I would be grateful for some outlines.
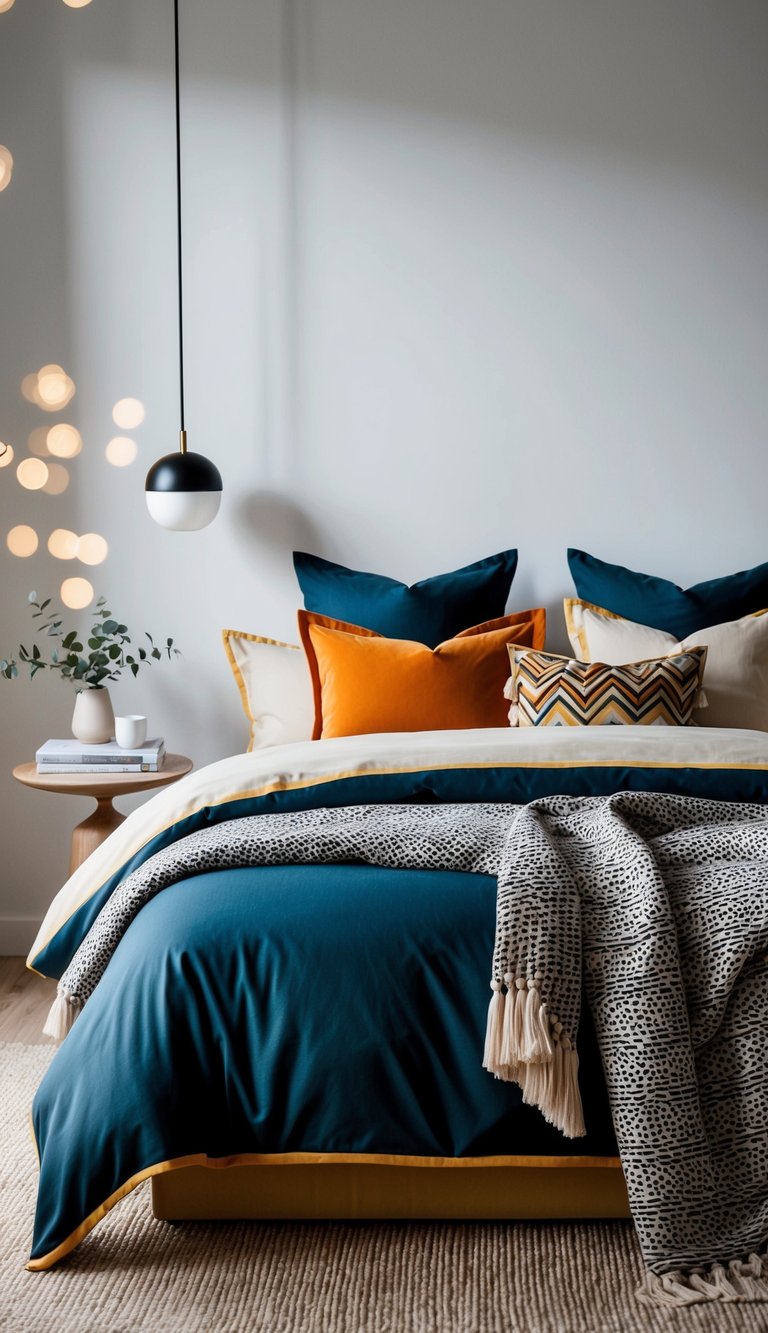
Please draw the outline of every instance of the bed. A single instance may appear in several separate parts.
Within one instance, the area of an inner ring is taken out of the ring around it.
[[[598,1050],[588,1011],[582,1014],[578,1036],[585,1135],[568,1138],[544,1119],[515,1083],[492,1077],[482,1065],[496,909],[496,882],[493,874],[367,862],[363,856],[325,854],[322,863],[233,864],[217,856],[152,893],[113,942],[106,967],[54,1059],[34,1102],[33,1123],[40,1159],[40,1182],[30,1269],[47,1269],[71,1251],[122,1196],[150,1176],[157,1217],[627,1217],[627,1196]],[[28,960],[42,974],[61,978],[122,883],[156,861],[171,864],[191,838],[270,816],[305,818],[307,812],[407,806],[413,809],[483,807],[644,791],[762,805],[768,791],[768,733],[723,729],[649,727],[466,730],[357,736],[278,746],[225,760],[190,775],[137,810],[73,876],[53,903]]]

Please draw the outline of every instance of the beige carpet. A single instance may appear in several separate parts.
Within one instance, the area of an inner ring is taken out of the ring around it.
[[[26,1120],[32,1096],[50,1058],[50,1048],[0,1042],[0,1328],[18,1332],[133,1333],[137,1330],[231,1333],[248,1330],[344,1333],[599,1333],[767,1332],[768,1306],[697,1307],[670,1315],[642,1309],[632,1295],[641,1269],[638,1249],[630,1225],[488,1224],[189,1224],[175,1227],[152,1219],[148,1184],[123,1201],[68,1259],[47,1274],[24,1271],[35,1201],[36,1165]]]

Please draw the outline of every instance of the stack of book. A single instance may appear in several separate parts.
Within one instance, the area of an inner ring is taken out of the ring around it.
[[[162,768],[165,756],[165,744],[162,737],[146,741],[140,749],[123,749],[114,741],[98,745],[87,745],[73,739],[49,739],[36,751],[37,774],[72,773],[97,773],[114,774],[158,771]]]

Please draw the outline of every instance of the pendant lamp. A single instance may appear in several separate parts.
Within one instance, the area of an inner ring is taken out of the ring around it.
[[[162,527],[172,530],[198,530],[208,525],[216,516],[221,502],[222,480],[217,467],[203,455],[188,451],[185,424],[184,383],[182,229],[181,206],[181,144],[180,121],[179,26],[179,0],[174,0],[174,49],[175,73],[178,305],[179,382],[180,394],[180,445],[178,451],[161,457],[149,470],[145,484],[146,501],[151,517]]]

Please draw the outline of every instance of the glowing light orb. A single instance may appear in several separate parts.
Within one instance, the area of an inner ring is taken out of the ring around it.
[[[31,403],[35,403],[37,398],[37,375],[33,373],[25,375],[21,383],[21,391],[25,399]]]
[[[112,414],[114,423],[120,428],[126,430],[131,430],[141,425],[145,418],[145,408],[141,401],[135,398],[128,397],[120,400],[114,406]]]
[[[50,410],[56,410],[66,404],[72,396],[71,392],[72,382],[61,367],[52,365],[42,368],[37,377],[37,390],[43,406]]]
[[[75,383],[62,367],[56,364],[50,364],[42,367],[39,371],[26,375],[21,382],[21,392],[26,399],[43,410],[52,412],[61,410],[70,402],[76,391]]]
[[[0,193],[10,184],[13,171],[13,157],[9,150],[0,144]]]
[[[47,464],[48,472],[48,479],[42,489],[45,494],[54,495],[61,495],[68,487],[70,479],[68,471],[62,464],[51,462]]]
[[[27,446],[30,453],[38,457],[47,458],[50,456],[47,443],[48,428],[44,427],[37,427],[31,431],[27,438]]]
[[[0,441],[0,468],[9,466],[14,457],[14,451],[12,445],[4,445]]]
[[[21,558],[29,557],[35,553],[39,543],[36,531],[28,525],[18,525],[8,532],[6,540],[9,551],[14,555]]]
[[[81,8],[91,3],[91,0],[63,0],[64,4],[75,9]]]
[[[55,559],[66,560],[74,559],[78,554],[79,539],[76,533],[65,529],[56,529],[49,536],[47,546],[49,552]]]
[[[82,438],[78,430],[73,426],[59,422],[48,431],[46,439],[47,447],[51,455],[61,458],[72,458],[80,452],[83,446]]]
[[[6,12],[12,8],[16,0],[0,0],[0,13]]]
[[[135,441],[127,437],[118,436],[113,438],[108,444],[105,451],[108,462],[116,467],[127,467],[136,460],[138,450]]]
[[[48,467],[41,459],[33,458],[27,458],[18,464],[17,471],[17,478],[21,486],[30,490],[38,490],[43,488],[48,480],[49,472]]]
[[[90,566],[98,565],[106,559],[108,552],[108,544],[103,537],[95,533],[87,533],[80,537],[78,545],[77,556],[80,561]]]
[[[71,609],[82,609],[90,605],[94,597],[94,590],[90,582],[86,579],[78,577],[64,579],[61,585],[60,594],[62,602]]]

